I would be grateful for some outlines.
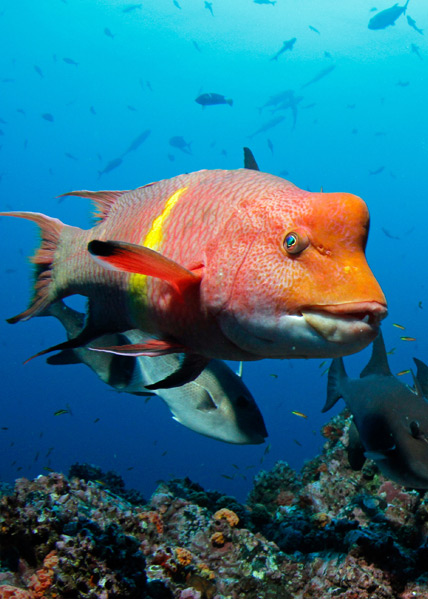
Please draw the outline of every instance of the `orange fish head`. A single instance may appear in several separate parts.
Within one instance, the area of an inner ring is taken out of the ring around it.
[[[240,348],[258,357],[285,358],[306,358],[337,357],[354,353],[366,347],[376,336],[380,322],[387,314],[385,296],[366,262],[365,251],[369,225],[369,216],[366,204],[359,198],[350,194],[336,193],[308,193],[292,186],[265,198],[258,208],[246,213],[252,225],[242,224],[235,229],[236,237],[235,242],[240,248],[241,261],[236,268],[232,284],[224,289],[224,303],[218,317],[223,333]]]

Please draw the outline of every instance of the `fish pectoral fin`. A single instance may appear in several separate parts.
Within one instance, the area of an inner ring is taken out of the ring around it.
[[[128,344],[113,346],[108,346],[88,347],[92,351],[97,351],[132,357],[144,356],[148,356],[152,357],[165,355],[173,353],[183,353],[188,349],[178,343],[155,339],[153,339],[141,344]]]
[[[199,284],[201,280],[201,276],[187,269],[176,262],[149,248],[130,243],[118,241],[104,241],[94,240],[88,243],[88,251],[97,263],[101,264],[103,267],[124,272],[135,273],[159,278],[168,282],[181,294],[185,289],[191,285]]]
[[[197,378],[207,365],[210,360],[206,357],[195,354],[186,353],[181,364],[180,364],[179,368],[162,380],[152,384],[146,385],[146,389],[152,390],[173,388],[174,387],[178,387],[190,382]]]

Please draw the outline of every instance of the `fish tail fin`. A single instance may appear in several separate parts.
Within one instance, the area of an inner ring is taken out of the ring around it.
[[[233,105],[233,99],[226,99],[226,103],[230,106],[232,107]]]
[[[59,220],[40,213],[30,212],[0,212],[0,216],[11,216],[28,220],[36,223],[40,227],[41,243],[34,256],[29,259],[35,266],[34,276],[35,274],[34,294],[29,306],[25,311],[6,320],[10,323],[13,324],[23,320],[27,320],[42,313],[49,305],[57,299],[55,291],[52,284],[52,272],[54,256],[56,251],[61,233],[66,225]]]
[[[329,369],[328,378],[327,397],[326,402],[321,412],[323,413],[331,409],[341,397],[343,397],[341,386],[342,381],[347,378],[347,376],[342,358],[337,358],[333,360]]]
[[[409,3],[410,0],[407,0],[406,4],[404,6],[403,12],[405,15],[407,8],[407,7]]]

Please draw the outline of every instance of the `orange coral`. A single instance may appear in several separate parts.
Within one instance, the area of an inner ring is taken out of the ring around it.
[[[52,551],[45,557],[42,568],[36,571],[31,577],[29,583],[30,597],[37,599],[44,597],[46,590],[52,585],[54,573],[54,569],[58,562],[58,558],[55,551]]]
[[[176,547],[175,550],[175,556],[178,562],[181,566],[186,566],[190,564],[193,558],[193,556],[191,552],[184,548],[180,547]]]
[[[211,536],[210,540],[213,546],[220,547],[224,546],[226,541],[222,532],[216,532]]]
[[[232,527],[236,526],[239,522],[239,518],[235,512],[226,508],[223,508],[219,510],[214,514],[214,519],[218,520],[223,519],[225,519],[229,524]]]
[[[28,591],[21,588],[6,584],[7,585],[0,585],[0,599],[32,599],[32,594]]]
[[[164,529],[163,527],[163,523],[161,517],[158,512],[154,511],[147,511],[149,512],[144,512],[139,514],[139,518],[143,520],[146,520],[155,525],[156,529],[159,534],[162,534]]]

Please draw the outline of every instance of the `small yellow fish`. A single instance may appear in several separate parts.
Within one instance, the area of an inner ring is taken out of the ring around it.
[[[397,373],[397,376],[402,376],[402,375],[410,373],[410,369],[405,369],[407,370],[403,370]]]
[[[302,447],[302,445],[297,439],[293,439],[294,443],[299,446]]]
[[[329,367],[325,369],[321,374],[321,376],[324,376],[327,372],[328,374],[329,368]]]
[[[71,410],[67,408],[65,409],[60,409],[54,412],[54,416],[57,416],[65,414],[71,414]]]
[[[230,480],[234,480],[234,477],[230,476],[226,474],[221,474],[220,476],[226,479]]]
[[[273,373],[272,372],[269,376],[276,379],[278,378],[278,375]]]
[[[393,323],[393,326],[400,329],[404,330],[405,328],[405,327],[399,324],[395,323]]]
[[[319,365],[318,367],[321,368],[326,364],[326,360],[323,360]]]
[[[307,419],[308,417],[307,415],[301,412],[297,411],[292,411],[291,413],[294,415],[299,416],[299,417]]]
[[[393,348],[387,352],[387,355],[391,355],[394,354],[394,353],[396,349],[395,347]]]
[[[412,337],[409,337],[404,336],[400,337],[401,340],[406,341],[416,341],[416,338]]]

